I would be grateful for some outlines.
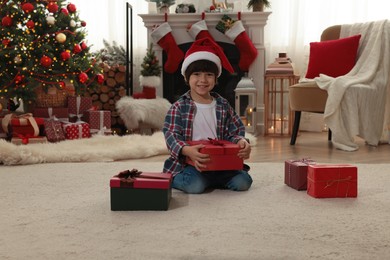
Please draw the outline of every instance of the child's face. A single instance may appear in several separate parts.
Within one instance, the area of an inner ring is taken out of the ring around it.
[[[196,101],[196,97],[205,99],[209,99],[210,96],[209,93],[214,87],[216,83],[216,76],[214,73],[210,72],[195,72],[190,75],[190,77],[188,81],[191,91],[192,98]]]

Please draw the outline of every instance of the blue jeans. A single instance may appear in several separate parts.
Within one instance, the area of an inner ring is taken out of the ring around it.
[[[176,175],[173,179],[172,187],[176,189],[181,190],[187,193],[195,194],[199,194],[204,192],[207,188],[229,189],[235,191],[245,191],[249,189],[253,181],[251,177],[246,170],[222,171],[214,171],[200,172],[194,167],[188,164],[183,170],[183,171]]]

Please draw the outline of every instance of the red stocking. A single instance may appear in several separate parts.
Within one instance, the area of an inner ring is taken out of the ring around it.
[[[225,32],[225,35],[230,38],[234,42],[238,49],[240,53],[240,57],[239,66],[242,71],[248,72],[250,66],[256,58],[258,53],[257,50],[248,36],[243,25],[241,21],[235,21],[233,25],[230,29]]]
[[[184,54],[182,50],[178,46],[172,34],[172,30],[169,24],[165,22],[155,29],[151,34],[151,36],[157,43],[166,53],[168,58],[164,65],[164,70],[168,73],[173,73],[177,70],[179,65],[184,58]]]
[[[215,41],[209,32],[205,21],[203,20],[201,20],[197,22],[191,25],[191,26],[188,30],[189,34],[196,40],[202,39],[207,37],[213,41]]]

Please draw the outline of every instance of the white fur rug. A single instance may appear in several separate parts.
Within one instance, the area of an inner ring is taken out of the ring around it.
[[[144,158],[168,153],[162,132],[157,132],[152,135],[141,135],[137,134],[122,136],[109,136],[97,135],[87,139],[68,140],[56,143],[48,143],[21,145],[15,145],[4,140],[0,140],[0,163],[7,165],[21,165],[43,163],[72,162],[97,162]]]
[[[167,111],[168,111],[171,105],[168,100],[158,97],[155,99],[135,99],[126,95],[116,102],[116,109],[123,122],[128,130],[141,128],[142,125],[146,125],[151,128],[158,129],[162,129]]]
[[[7,165],[21,165],[45,163],[72,162],[105,162],[132,159],[140,159],[160,155],[169,154],[165,142],[164,137],[162,132],[157,132],[152,135],[143,135],[137,134],[122,136],[110,136],[96,135],[91,138],[85,139],[68,140],[55,143],[46,143],[22,145],[15,145],[0,138],[0,163]],[[253,135],[247,134],[247,137],[250,141],[253,147],[256,143],[256,139]]]

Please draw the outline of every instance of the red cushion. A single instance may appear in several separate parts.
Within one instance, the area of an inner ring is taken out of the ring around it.
[[[356,61],[357,52],[359,45],[359,41],[362,35],[355,35],[350,37],[333,40],[318,42],[314,42],[310,43],[310,54],[307,73],[305,78],[313,78],[318,77],[320,73],[323,74],[334,77],[336,77],[347,74],[354,66]]]

